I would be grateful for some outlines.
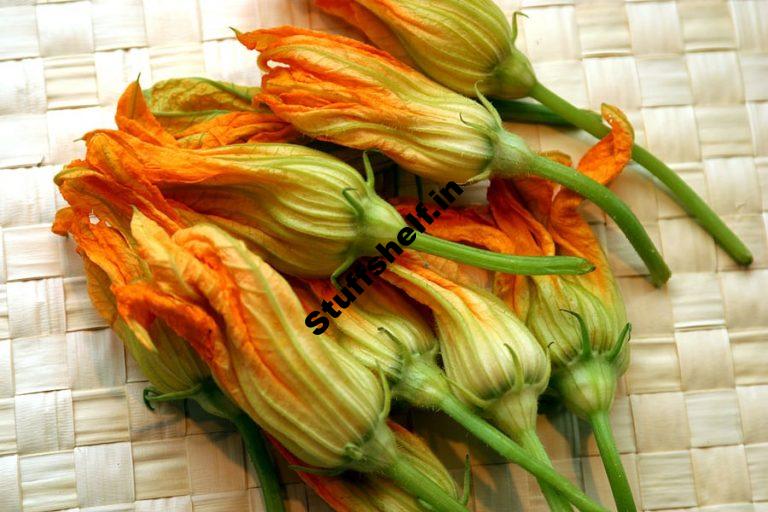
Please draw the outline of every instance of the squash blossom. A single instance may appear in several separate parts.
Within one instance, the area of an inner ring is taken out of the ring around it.
[[[127,319],[119,313],[114,292],[128,284],[151,280],[151,273],[139,254],[130,233],[129,220],[135,207],[141,207],[147,216],[172,233],[181,227],[181,222],[175,212],[156,190],[151,187],[141,191],[141,183],[126,180],[121,184],[122,171],[117,165],[112,175],[101,174],[81,166],[84,162],[75,161],[54,177],[61,193],[71,206],[58,210],[52,230],[57,234],[72,237],[79,255],[83,258],[89,294],[98,313],[116,331],[157,391],[163,394],[186,391],[199,385],[210,376],[208,369],[192,349],[160,320],[149,322],[143,326]],[[194,324],[196,319],[189,317],[189,323]]]
[[[541,259],[495,254],[440,240],[425,234],[416,235],[394,208],[377,195],[373,187],[372,170],[367,181],[352,167],[326,154],[301,146],[282,144],[242,144],[204,150],[188,150],[157,145],[119,131],[98,131],[85,135],[87,147],[86,161],[91,168],[106,172],[117,166],[125,173],[158,189],[176,207],[180,216],[190,223],[201,221],[214,223],[249,243],[250,248],[281,271],[294,275],[316,277],[340,274],[361,255],[379,255],[380,248],[402,238],[403,229],[408,231],[408,244],[412,249],[455,257],[478,266],[519,273],[585,272],[592,268],[579,259],[558,257]]]
[[[335,512],[423,512],[425,509],[422,503],[395,485],[389,480],[378,475],[350,473],[338,476],[326,476],[297,470],[299,475],[305,484],[317,493]],[[433,481],[454,498],[459,499],[456,484],[447,470],[422,439],[394,422],[388,421],[389,426],[395,437],[401,456],[420,471],[426,477]],[[277,448],[292,465],[301,465],[302,462],[276,443]],[[464,499],[468,498],[469,485],[466,481]]]
[[[430,307],[435,317],[442,358],[448,378],[459,386],[459,396],[481,408],[511,435],[535,428],[538,395],[546,388],[549,376],[549,363],[546,354],[526,327],[501,301],[491,294],[455,283],[415,261],[405,260],[402,264],[393,266],[390,271],[395,277],[388,278],[418,301]]]
[[[394,396],[397,396],[397,384],[409,370],[408,364],[413,358],[426,357],[432,361],[437,350],[437,340],[429,325],[406,296],[385,282],[379,281],[354,300],[354,304],[333,322],[336,330],[335,336],[339,344],[349,352],[364,365],[374,370],[381,368],[393,387]],[[313,280],[306,283],[313,293],[312,299],[331,300],[339,291],[327,280]],[[315,300],[307,305],[310,310]]]
[[[374,44],[407,63],[412,64],[438,83],[467,96],[475,96],[476,90],[485,95],[512,99],[527,96],[536,82],[531,62],[514,46],[517,30],[516,25],[511,26],[495,2],[480,0],[444,0],[433,2],[424,2],[417,0],[314,0],[318,7],[345,20],[359,28]]]
[[[213,225],[199,225],[178,231],[171,236],[141,213],[135,213],[132,222],[132,234],[139,244],[141,254],[153,273],[156,293],[167,296],[169,300],[182,300],[209,312],[211,321],[207,329],[199,331],[197,337],[184,335],[208,365],[221,388],[269,434],[294,455],[310,466],[339,472],[348,469],[383,474],[439,510],[460,512],[467,510],[431,480],[425,478],[400,455],[392,432],[385,423],[389,408],[388,389],[384,381],[359,363],[330,338],[311,335],[304,326],[302,304],[284,279],[242,243]],[[184,333],[188,327],[173,321],[174,312],[155,308],[146,302],[144,294],[129,294],[122,305],[128,311],[149,306],[155,314],[171,319],[170,326]]]
[[[103,220],[93,223],[88,212],[70,207],[58,211],[53,230],[63,236],[69,234],[77,245],[77,251],[83,259],[89,295],[99,315],[114,329],[158,394],[182,392],[198,387],[211,376],[209,370],[188,344],[173,331],[161,320],[155,320],[144,326],[125,318],[119,313],[113,290],[133,282],[149,279],[148,270],[136,251],[119,231],[111,227]],[[195,323],[194,318],[188,318],[191,324]]]
[[[541,452],[528,453],[519,445],[497,430],[474,412],[474,402],[483,401],[472,396],[472,406],[459,399],[452,389],[452,383],[468,391],[473,384],[461,385],[468,377],[460,377],[449,380],[436,364],[437,340],[443,348],[443,360],[449,370],[458,366],[453,362],[463,357],[451,356],[452,364],[447,362],[447,350],[469,354],[467,363],[477,365],[470,373],[477,378],[478,386],[492,386],[501,380],[502,384],[483,396],[498,394],[505,395],[494,405],[489,404],[490,415],[507,422],[498,424],[505,430],[523,431],[517,438],[527,447],[538,442],[532,426],[535,421],[537,396],[545,387],[549,366],[543,351],[521,322],[496,297],[477,292],[487,301],[504,312],[502,321],[481,324],[480,319],[470,319],[472,326],[448,325],[436,309],[438,332],[437,337],[420,313],[416,312],[407,297],[387,283],[378,282],[334,320],[332,329],[326,332],[360,362],[374,371],[384,371],[392,390],[392,396],[416,407],[443,411],[505,457],[519,464],[562,493],[582,510],[601,510],[577,488],[540,461]],[[339,292],[328,281],[314,280],[293,286],[309,312],[319,299],[330,300]],[[513,351],[518,343],[512,340],[520,332],[525,337],[522,344],[534,355],[520,354],[539,363],[539,376],[522,376]],[[489,330],[484,340],[499,350],[472,350],[474,338],[460,339],[469,329]],[[401,285],[400,275],[408,270],[397,264],[382,276]],[[431,269],[438,266],[441,259],[444,267],[461,265],[435,257],[428,257]],[[537,382],[533,385],[517,386],[527,378]],[[418,299],[423,300],[416,292],[408,288]],[[501,239],[506,236],[496,230]],[[454,216],[452,209],[446,216]],[[496,363],[499,356],[504,363]],[[563,509],[571,507],[565,502]]]
[[[432,257],[425,261],[407,260],[391,269],[389,280],[404,289],[407,293],[432,309],[440,341],[442,358],[448,378],[464,401],[480,409],[487,418],[526,451],[528,457],[551,467],[548,456],[536,433],[536,424],[539,395],[546,389],[550,373],[550,365],[547,354],[521,320],[499,299],[485,290],[456,282],[433,270]],[[560,486],[534,472],[552,510],[563,511],[572,509],[566,498],[579,506]]]
[[[494,181],[489,189],[488,198],[493,217],[502,231],[519,241],[521,254],[577,254],[595,263],[597,270],[588,277],[571,279],[552,276],[528,279],[523,287],[513,284],[502,293],[522,317],[543,346],[550,347],[552,366],[551,386],[562,398],[566,406],[577,415],[591,423],[603,458],[619,510],[635,510],[634,502],[611,434],[608,416],[615,393],[617,379],[626,371],[629,360],[629,327],[620,292],[603,253],[589,226],[576,211],[582,199],[568,190],[556,191],[552,184],[538,180],[518,184],[517,192],[509,182]],[[584,156],[579,165],[582,172],[603,183],[610,181],[619,174],[630,158],[632,130],[625,119],[617,113],[611,118],[612,132]],[[525,209],[518,197],[538,218]]]
[[[538,81],[528,58],[516,48],[517,28],[517,13],[513,14],[511,27],[505,14],[494,0],[434,0],[427,2],[419,0],[314,0],[318,7],[345,20],[360,29],[373,43],[409,65],[415,66],[438,83],[467,96],[485,95],[497,99],[496,105],[501,112],[513,114],[507,120],[515,120],[520,106],[514,99],[530,96],[541,103],[554,115],[598,138],[604,137],[609,131],[596,113],[577,108]],[[707,230],[732,258],[740,264],[749,265],[752,261],[751,252],[694,190],[674,171],[646,149],[635,144],[632,157],[663,183],[672,197]],[[547,121],[547,116],[538,115],[535,119]]]
[[[439,183],[466,183],[494,176],[509,177],[535,175],[545,177],[573,189],[605,210],[625,233],[648,267],[654,283],[661,284],[669,278],[669,270],[639,221],[627,206],[605,187],[571,169],[532,152],[521,138],[505,130],[497,113],[483,97],[481,104],[454,92],[426,77],[382,51],[351,39],[290,27],[283,27],[236,34],[246,47],[260,51],[259,63],[265,73],[257,100],[265,103],[277,115],[290,122],[300,131],[314,138],[360,149],[377,149],[411,172]]]
[[[72,205],[57,212],[52,231],[63,236],[71,236],[83,261],[89,295],[97,312],[116,333],[152,385],[144,390],[144,400],[149,408],[152,403],[187,398],[195,400],[209,413],[232,421],[244,439],[247,451],[261,483],[266,512],[282,512],[284,508],[274,465],[259,428],[221,392],[212,381],[210,371],[186,340],[161,319],[144,311],[129,315],[120,308],[117,296],[131,289],[152,289],[143,285],[153,277],[139,254],[129,231],[121,231],[127,224],[118,212],[130,208],[128,195],[100,196],[99,181],[83,180],[75,194],[70,187],[74,182],[70,180],[62,191]],[[146,300],[173,313],[174,320],[187,327],[191,337],[209,328],[207,315],[183,301],[167,301],[163,296],[147,295]],[[156,204],[155,215],[160,215],[167,206],[163,202]],[[137,315],[143,316],[143,323],[135,320]],[[94,211],[99,211],[102,217],[96,217]]]

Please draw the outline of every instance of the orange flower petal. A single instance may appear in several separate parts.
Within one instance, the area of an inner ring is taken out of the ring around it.
[[[147,272],[137,254],[122,235],[116,230],[108,226],[106,222],[93,222],[89,212],[69,207],[58,211],[53,229],[56,233],[63,236],[70,235],[76,244],[76,249],[83,259],[87,280],[88,292],[94,307],[103,319],[111,326],[115,322],[117,314],[116,302],[110,289],[112,284],[123,285],[147,276]]]
[[[68,231],[76,243],[78,251],[85,256],[105,272],[113,284],[126,284],[146,276],[146,272],[135,250],[133,250],[120,232],[103,222],[93,223],[88,212],[80,211],[73,218],[68,227]]]
[[[121,96],[118,102],[115,120],[119,129],[137,137],[146,142],[160,145],[177,146],[176,139],[160,125],[148,107],[137,80],[129,85]]]
[[[510,181],[496,178],[491,181],[487,194],[490,208],[496,223],[503,232],[515,242],[514,254],[539,256],[544,255],[550,256],[555,255],[555,246],[550,234],[544,226],[536,220],[530,212],[523,207],[518,198],[514,186]]]
[[[386,51],[401,61],[415,68],[415,64],[393,31],[372,12],[354,0],[315,0],[316,6],[328,13],[336,16],[359,29],[376,46]]]
[[[185,149],[199,149],[210,148],[249,142],[288,142],[298,139],[300,135],[291,124],[270,113],[246,112],[233,112],[217,116],[210,120],[195,124],[177,133],[178,144]]]
[[[496,227],[483,207],[459,208],[453,207],[442,211],[440,217],[432,224],[428,226],[428,233],[439,238],[499,253],[515,254],[516,242],[508,237]],[[507,286],[506,281],[515,280],[516,276],[488,271],[435,256],[420,254],[416,257],[425,261],[442,275],[462,284],[487,289],[492,289],[502,286]],[[404,216],[410,213],[416,216],[414,208],[415,201],[401,201],[397,206],[399,213]]]
[[[66,236],[70,230],[71,225],[75,218],[75,214],[72,208],[66,207],[57,211],[52,226],[52,232],[60,236]]]
[[[153,284],[144,282],[121,286],[114,286],[113,290],[118,302],[118,308],[121,315],[128,320],[134,320],[140,323],[145,329],[149,330],[155,318],[160,318],[177,334],[191,343],[195,350],[203,360],[209,363],[213,362],[217,346],[222,343],[223,335],[214,318],[202,307],[161,291]]]
[[[293,42],[303,42],[311,44],[319,44],[329,48],[348,47],[358,52],[380,59],[386,60],[389,64],[418,76],[416,71],[399,61],[387,52],[347,37],[333,35],[292,26],[283,26],[270,29],[263,29],[245,33],[237,33],[238,40],[249,49],[264,52],[271,49],[279,51],[279,48],[269,48],[274,44],[285,38],[296,38]],[[265,71],[269,70],[266,64],[270,57],[261,56],[259,61]],[[329,71],[322,63],[317,63],[309,69]]]
[[[587,276],[600,285],[604,284],[606,276],[600,269],[607,269],[607,262],[600,246],[587,222],[581,217],[577,210],[582,200],[581,195],[563,188],[556,196],[553,203],[550,218],[550,230],[556,243],[561,247],[563,253],[584,257],[597,265],[598,270]],[[611,106],[603,105],[602,114],[611,125],[611,133],[588,151],[579,164],[579,171],[603,184],[608,183],[620,174],[631,158],[634,134],[631,126],[622,112]]]
[[[98,172],[87,168],[68,168],[57,175],[56,181],[62,195],[72,207],[78,210],[89,213],[93,213],[98,220],[109,222],[111,226],[126,234],[130,233],[129,224],[134,207],[142,211],[170,232],[178,230],[182,223],[176,212],[153,185],[145,185],[143,191],[117,182]],[[140,183],[132,182],[135,186]]]
[[[96,264],[86,256],[83,256],[83,262],[86,279],[87,290],[92,304],[101,317],[106,321],[108,325],[113,326],[118,316],[117,304],[114,295],[111,290],[111,281],[107,274]]]

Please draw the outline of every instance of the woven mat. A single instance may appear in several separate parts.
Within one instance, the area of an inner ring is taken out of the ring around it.
[[[259,82],[255,58],[232,40],[228,27],[252,28],[290,23],[344,33],[344,26],[312,10],[306,0],[111,0],[69,1],[0,0],[0,493],[0,511],[260,512],[258,483],[244,468],[242,442],[226,424],[211,420],[193,407],[161,406],[155,414],[145,409],[140,398],[145,380],[89,305],[81,265],[70,243],[48,232],[54,212],[63,203],[50,180],[61,165],[84,152],[78,137],[92,128],[111,126],[115,101],[125,85],[140,73],[143,84],[175,76],[199,75],[250,84]],[[668,286],[655,291],[639,273],[640,264],[621,234],[594,208],[587,209],[619,275],[634,329],[631,367],[622,384],[612,416],[618,441],[638,501],[645,510],[768,512],[768,330],[766,216],[768,200],[768,0],[591,1],[555,0],[502,0],[505,11],[525,10],[520,44],[535,63],[541,80],[580,106],[597,108],[603,100],[627,110],[640,140],[675,169],[707,199],[756,253],[751,271],[740,270],[637,169],[629,169],[614,187],[644,222],[675,273]],[[546,510],[533,480],[470,440],[444,417],[416,412],[408,419],[459,476],[468,444],[473,454],[475,511]],[[540,432],[559,469],[607,504],[612,500],[589,430],[569,416],[541,419]],[[593,141],[581,133],[515,125],[536,149],[561,149],[578,158]],[[328,510],[287,471],[283,472],[292,512]]]

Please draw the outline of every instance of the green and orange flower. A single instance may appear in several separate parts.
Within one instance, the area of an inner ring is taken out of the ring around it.
[[[389,407],[389,396],[385,382],[358,362],[332,339],[314,335],[304,327],[302,304],[285,279],[239,241],[213,225],[198,225],[177,231],[171,236],[138,211],[131,222],[132,234],[139,246],[140,253],[153,274],[152,290],[130,285],[116,296],[124,313],[141,324],[155,316],[165,319],[179,334],[190,342],[209,367],[219,386],[271,436],[298,458],[311,466],[340,472],[349,469],[388,476],[405,489],[446,512],[465,511],[464,507],[431,480],[424,480],[418,470],[400,455],[392,432],[386,424]],[[174,322],[177,311],[164,305],[175,301],[205,312],[210,319],[205,327]]]
[[[328,13],[336,15],[360,29],[374,44],[407,63],[414,65],[431,78],[451,89],[468,96],[474,96],[477,91],[489,96],[516,98],[528,95],[536,80],[531,63],[514,45],[517,33],[516,24],[510,25],[505,15],[492,0],[443,0],[431,2],[416,0],[315,0],[316,5]]]

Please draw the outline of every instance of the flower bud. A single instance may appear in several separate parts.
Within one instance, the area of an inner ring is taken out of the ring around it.
[[[425,510],[422,503],[393,484],[391,480],[372,474],[347,474],[335,477],[318,475],[299,471],[299,477],[337,512],[421,512]],[[447,470],[422,439],[392,421],[387,423],[394,434],[401,456],[427,478],[432,480],[454,498],[458,498],[457,487]],[[292,465],[302,463],[278,444],[277,447]]]
[[[549,346],[553,369],[552,383],[560,392],[570,409],[583,419],[593,411],[609,411],[615,394],[616,380],[626,371],[629,362],[628,327],[625,309],[616,285],[610,286],[598,295],[589,290],[582,280],[556,279],[535,279],[536,285],[530,288],[529,309],[526,323],[542,344]]]
[[[88,292],[96,311],[115,331],[154,388],[155,392],[162,394],[188,391],[206,381],[210,376],[209,370],[186,341],[174,332],[162,319],[146,316],[143,325],[120,313],[113,290],[118,289],[130,283],[140,283],[151,277],[133,245],[127,237],[106,220],[94,219],[89,211],[70,207],[58,211],[53,231],[61,235],[70,234],[77,246],[77,250],[83,259]],[[185,322],[194,324],[194,318],[186,317]],[[185,314],[178,308],[180,315]]]
[[[403,263],[392,266],[385,277],[415,299],[431,308],[434,314],[443,362],[448,379],[460,388],[459,395],[481,407],[499,422],[509,422],[504,428],[516,432],[532,428],[535,423],[538,396],[546,387],[549,376],[549,362],[546,354],[526,327],[499,299],[484,291],[455,283],[408,257]]]
[[[428,76],[449,88],[468,96],[475,96],[477,88],[485,95],[511,99],[527,96],[536,81],[531,63],[514,45],[517,34],[516,24],[510,25],[504,13],[493,0],[441,0],[437,2],[426,2],[419,0],[316,0],[316,5],[329,13],[341,16],[365,33],[373,43],[396,56],[404,55]]]
[[[117,155],[122,165],[133,174],[151,180],[171,202],[179,206],[179,214],[191,223],[199,221],[212,222],[248,242],[250,247],[281,271],[300,276],[328,276],[362,252],[375,250],[376,243],[395,239],[404,222],[394,209],[378,196],[357,171],[338,160],[323,153],[299,146],[275,144],[253,144],[230,146],[196,152],[147,144],[124,133],[106,131],[90,134],[87,138],[89,163],[100,169],[112,166],[110,155]]]
[[[357,359],[366,366],[374,370],[380,368],[394,384],[401,378],[408,359],[413,356],[417,357],[437,349],[437,341],[429,325],[414,307],[407,297],[385,282],[377,282],[358,297],[334,322],[338,342]],[[322,300],[333,300],[334,295],[340,292],[328,281],[314,280],[308,283],[315,295]]]
[[[221,388],[266,431],[300,459],[316,467],[375,469],[377,464],[390,464],[395,456],[394,442],[384,423],[388,409],[388,396],[376,377],[328,338],[311,335],[302,324],[303,310],[299,300],[282,277],[242,244],[214,226],[197,226],[179,231],[172,238],[138,212],[132,222],[132,231],[155,278],[168,290],[186,290],[198,294],[196,305],[214,311],[219,319],[201,336],[189,339],[207,363]],[[167,282],[175,275],[178,283]]]
[[[576,280],[559,279],[558,281],[541,279],[532,289],[527,324],[531,330],[543,344],[549,346],[553,364],[557,368],[563,367],[576,360],[583,351],[583,343],[580,323],[569,312],[578,314],[583,320],[589,333],[591,350],[600,353],[610,352],[618,341],[618,337],[627,322],[625,311],[619,293],[610,293],[613,297],[606,301],[606,297],[601,298],[592,293]]]
[[[262,80],[263,92],[257,97],[277,114],[311,137],[361,149],[379,148],[403,167],[426,178],[439,182],[451,180],[462,183],[487,170],[495,155],[495,134],[499,129],[493,116],[481,105],[434,82],[385,53],[351,39],[290,27],[237,34],[240,40],[247,48],[260,50],[259,63],[266,73]],[[268,67],[271,60],[287,66]]]

